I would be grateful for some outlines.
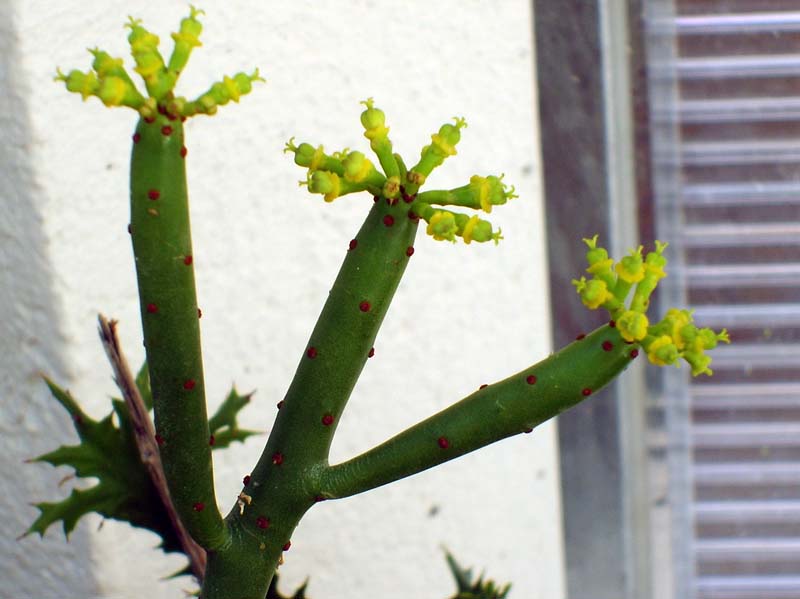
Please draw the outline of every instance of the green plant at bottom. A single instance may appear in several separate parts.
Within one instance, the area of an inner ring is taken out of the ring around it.
[[[162,534],[166,551],[178,547],[170,536],[173,527],[183,527],[188,538],[180,547],[198,546],[189,566],[202,585],[202,598],[264,599],[295,528],[307,510],[317,503],[354,495],[431,468],[501,439],[526,432],[595,393],[621,373],[643,349],[652,363],[664,365],[688,361],[694,374],[711,374],[707,352],[728,336],[694,325],[690,311],[673,309],[653,325],[647,314],[650,296],[665,273],[664,243],[645,254],[640,246],[615,264],[595,238],[587,239],[588,275],[573,282],[585,305],[608,310],[612,320],[541,361],[496,383],[485,385],[453,405],[344,463],[329,465],[329,450],[350,394],[373,349],[375,338],[404,272],[415,252],[414,242],[421,220],[426,233],[438,240],[498,243],[502,234],[481,216],[516,196],[499,175],[474,175],[466,185],[446,190],[422,190],[431,172],[454,154],[466,123],[462,117],[440,127],[413,163],[394,153],[384,113],[369,98],[360,119],[378,166],[357,150],[326,153],[323,147],[291,140],[285,148],[307,172],[302,184],[328,202],[363,191],[373,198],[365,221],[347,248],[344,261],[306,346],[260,458],[243,481],[237,500],[225,517],[219,510],[213,485],[211,454],[225,425],[231,442],[251,433],[237,430],[235,415],[246,401],[241,395],[227,413],[207,419],[185,169],[187,153],[182,121],[199,114],[212,115],[217,108],[250,92],[259,72],[226,77],[192,101],[175,94],[174,87],[203,29],[194,8],[173,36],[176,45],[168,61],[161,57],[158,38],[132,18],[129,23],[131,52],[147,92],[139,92],[119,59],[94,49],[92,70],[58,75],[70,91],[136,110],[140,117],[133,136],[130,185],[131,220],[129,227],[134,252],[149,384],[124,385],[126,403],[114,402],[117,428],[110,417],[98,423],[88,419],[67,393],[50,383],[54,396],[71,413],[82,444],[45,455],[38,460],[73,466],[79,476],[98,477],[99,485],[56,504],[40,504],[41,515],[28,531],[42,534],[51,523],[61,520],[67,533],[84,512],[95,511]],[[140,478],[134,458],[124,468],[138,476],[122,477],[101,460],[111,447],[129,457],[151,442],[159,455],[165,480],[159,501],[133,485]],[[152,398],[156,425],[152,435],[130,430],[128,410],[138,410],[136,396]],[[504,596],[508,590],[472,582],[450,559],[461,597]],[[165,524],[156,513],[171,502],[176,516]]]

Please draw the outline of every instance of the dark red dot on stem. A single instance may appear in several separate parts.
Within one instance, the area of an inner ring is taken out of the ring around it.
[[[198,308],[197,311],[198,319],[201,318],[202,318],[202,313],[201,309]]]
[[[272,463],[277,466],[281,465],[284,461],[284,457],[282,453],[278,452],[277,452],[273,454],[272,459]]]
[[[370,311],[371,307],[370,303],[367,300],[360,302],[359,307],[360,311],[365,312],[366,312]]]
[[[148,197],[149,199],[154,201],[159,199],[160,197],[160,193],[158,190],[154,189],[150,189],[148,192]]]
[[[389,227],[393,226],[394,222],[394,217],[391,215],[385,215],[383,218],[383,222],[385,226]]]
[[[529,427],[527,428],[526,428],[522,431],[526,434],[530,434],[533,430],[533,428]]]
[[[321,423],[325,426],[330,426],[334,421],[334,416],[330,414],[325,414],[322,418]]]
[[[410,257],[414,254],[414,250],[415,251],[413,246],[409,246],[406,250],[406,256]]]
[[[610,320],[608,324],[612,328],[616,327],[616,322],[614,320]]]
[[[581,392],[583,396],[587,397],[591,395],[592,394],[592,390],[588,388],[584,388]]]
[[[613,345],[611,341],[605,340],[602,344],[602,349],[607,352],[611,351],[613,349]]]
[[[631,359],[636,359],[634,358],[638,357],[639,353],[638,349],[634,349],[629,353]]]
[[[216,441],[215,442],[215,437],[212,433],[209,438],[209,443],[208,441],[209,446],[214,446]]]
[[[192,255],[189,255],[185,256],[183,261],[185,265],[192,265],[193,263],[193,257]]]
[[[288,541],[283,545],[282,549],[283,551],[287,551],[289,550],[291,546],[291,542],[289,541]]]
[[[582,333],[578,335],[577,335],[575,339],[578,340],[583,340],[586,336],[586,335]]]
[[[327,498],[324,496],[320,494],[314,497],[314,502],[318,503],[321,502],[326,501]]]
[[[479,386],[479,390],[480,390],[484,389],[488,387],[488,384],[482,384]]]
[[[536,376],[531,374],[532,375],[527,376],[526,378],[526,382],[531,385],[535,384],[537,382],[537,378]]]
[[[193,510],[197,512],[200,512],[204,510],[205,506],[203,502],[197,502],[193,504]]]
[[[171,126],[167,125],[166,125],[161,128],[161,132],[164,136],[168,136],[172,134],[173,130]]]
[[[196,383],[195,381],[191,379],[187,379],[183,384],[183,388],[188,391],[188,390],[192,390],[196,387]]]
[[[180,150],[180,156],[183,158],[185,158],[188,152],[187,148],[184,146],[182,146]]]
[[[373,347],[369,350],[367,358],[370,358],[374,356],[375,354],[375,348]]]
[[[245,475],[243,478],[243,485],[248,486],[251,480],[251,476],[249,475]]]
[[[154,314],[158,312],[158,308],[156,304],[154,303],[151,303],[147,304],[146,309],[148,313]]]
[[[306,353],[307,357],[311,359],[315,359],[318,354],[317,350],[316,348],[312,346],[313,347],[309,347]]]
[[[353,239],[349,242],[348,251],[352,251],[353,250],[357,247],[358,243],[358,241],[357,239]]]
[[[133,139],[133,143],[139,143],[140,139],[141,141],[141,136],[139,133],[135,133],[132,138]]]
[[[284,403],[284,400],[282,400],[277,403],[277,409],[279,410],[283,407]]]
[[[256,526],[261,529],[264,530],[268,529],[270,525],[270,520],[264,516],[258,516],[256,519]]]
[[[156,434],[155,436],[155,440],[158,446],[163,446],[165,442],[163,437],[160,434]]]
[[[446,437],[442,436],[437,439],[437,443],[438,445],[441,449],[445,449],[449,448],[450,444],[448,439]]]

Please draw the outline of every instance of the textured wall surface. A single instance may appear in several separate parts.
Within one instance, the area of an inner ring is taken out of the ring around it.
[[[432,175],[427,188],[458,186],[475,173],[504,173],[521,197],[490,216],[506,237],[500,245],[453,246],[419,235],[414,256],[341,425],[331,460],[338,461],[364,450],[486,383],[513,373],[548,353],[547,299],[536,127],[530,6],[525,0],[370,1],[344,0],[265,2],[206,0],[205,35],[179,85],[190,96],[223,74],[259,66],[268,83],[212,119],[200,117],[187,122],[194,237],[209,401],[213,410],[234,380],[240,390],[258,390],[245,425],[267,431],[350,240],[372,199],[351,195],[328,206],[296,185],[304,175],[281,150],[287,139],[368,150],[359,122],[359,101],[371,95],[385,112],[395,147],[411,161],[440,124],[459,114],[468,120],[457,155]],[[57,484],[66,473],[20,461],[74,439],[64,413],[49,399],[36,373],[44,371],[66,384],[94,416],[103,416],[115,391],[94,326],[98,311],[120,320],[123,343],[134,366],[143,358],[129,242],[126,232],[129,140],[136,118],[130,110],[107,110],[95,99],[85,103],[51,82],[55,66],[86,68],[91,60],[84,48],[97,45],[115,55],[128,56],[122,24],[129,13],[139,17],[166,42],[187,8],[183,1],[105,0],[14,0],[0,4],[0,122],[5,142],[0,147],[0,311],[0,433],[2,437],[0,597],[176,597],[189,581],[158,582],[182,564],[155,551],[156,537],[114,522],[82,521],[67,543],[54,527],[44,539],[13,540],[37,514],[29,503],[64,496],[72,483]],[[548,425],[437,469],[364,495],[315,507],[300,525],[280,575],[287,589],[311,575],[310,595],[316,599],[445,597],[453,593],[440,546],[447,545],[462,561],[515,584],[516,599],[563,598],[561,538],[554,428]],[[218,455],[215,464],[220,499],[228,510],[264,439],[254,440]]]

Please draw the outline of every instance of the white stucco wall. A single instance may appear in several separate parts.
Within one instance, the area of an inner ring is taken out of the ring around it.
[[[296,185],[303,174],[281,150],[289,136],[334,148],[367,148],[358,119],[361,100],[371,95],[386,113],[396,148],[411,160],[440,124],[459,114],[468,120],[457,155],[431,177],[427,188],[458,186],[475,173],[504,173],[521,197],[491,216],[507,238],[498,246],[437,243],[421,233],[411,264],[341,425],[331,458],[335,462],[366,449],[486,383],[518,370],[549,352],[541,189],[539,185],[530,6],[527,0],[283,1],[205,0],[204,42],[180,81],[188,96],[222,75],[259,66],[269,83],[213,119],[197,118],[187,122],[193,225],[209,401],[213,410],[235,380],[241,390],[257,389],[255,403],[245,411],[246,426],[267,430],[348,245],[372,199],[349,196],[329,206]],[[143,358],[127,227],[128,142],[136,118],[131,111],[105,109],[96,99],[85,103],[51,82],[55,66],[86,68],[91,60],[84,48],[97,45],[115,55],[128,56],[122,23],[129,13],[140,18],[165,41],[187,10],[185,2],[169,0],[14,0],[0,4],[0,123],[6,143],[0,146],[0,267],[0,407],[3,454],[0,463],[0,577],[3,597],[176,597],[188,582],[158,582],[182,564],[153,550],[156,537],[114,522],[82,521],[68,543],[54,527],[44,539],[13,540],[37,514],[29,503],[64,496],[71,483],[56,487],[64,473],[43,465],[21,465],[20,461],[73,439],[67,418],[49,398],[36,373],[44,370],[68,385],[94,416],[102,416],[115,389],[94,328],[98,311],[118,319],[129,360],[137,366]],[[446,597],[453,592],[440,547],[446,544],[460,560],[514,585],[513,599],[563,598],[561,536],[554,428],[548,425],[431,471],[361,496],[317,506],[300,524],[280,576],[288,588],[311,576],[309,594],[316,599]],[[216,456],[218,494],[226,512],[259,452],[261,438]]]

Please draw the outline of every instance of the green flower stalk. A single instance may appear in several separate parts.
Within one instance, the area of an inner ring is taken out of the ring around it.
[[[399,176],[400,168],[392,151],[392,143],[388,137],[389,128],[385,124],[385,115],[383,111],[374,107],[374,102],[372,97],[362,102],[366,108],[361,115],[361,122],[365,130],[364,135],[370,142],[370,147],[376,155],[386,175],[390,178]]]
[[[461,136],[460,130],[468,125],[462,117],[454,117],[454,124],[443,124],[437,133],[431,136],[431,144],[422,149],[419,162],[411,169],[409,178],[412,185],[421,186],[433,170],[442,164],[447,157],[457,154],[455,147],[460,140]]]

